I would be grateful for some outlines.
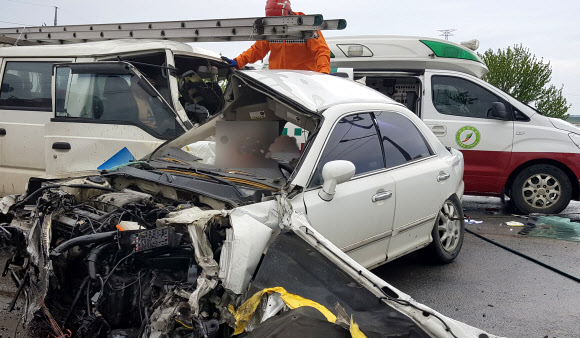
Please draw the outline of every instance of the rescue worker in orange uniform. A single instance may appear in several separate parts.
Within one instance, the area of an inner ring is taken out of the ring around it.
[[[241,69],[247,64],[256,62],[263,59],[270,51],[269,64],[269,69],[280,69],[309,70],[324,73],[330,73],[330,50],[321,32],[317,31],[315,38],[311,39],[292,39],[265,41],[257,41],[247,50],[232,60],[224,57],[222,58],[230,63],[228,65]],[[267,0],[265,11],[267,16],[305,15],[299,12],[292,12],[290,1],[286,0]]]

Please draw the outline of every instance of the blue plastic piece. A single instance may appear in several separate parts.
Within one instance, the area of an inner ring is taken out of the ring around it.
[[[135,159],[132,153],[125,147],[119,151],[114,155],[97,168],[99,170],[107,170],[120,165],[128,163],[135,160]]]

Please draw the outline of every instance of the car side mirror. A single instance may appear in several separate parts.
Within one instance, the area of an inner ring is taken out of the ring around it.
[[[496,119],[503,120],[508,120],[508,114],[505,105],[501,102],[493,102],[492,104],[491,113],[491,117]]]
[[[354,176],[356,170],[355,166],[352,162],[343,160],[335,160],[325,164],[322,170],[323,185],[322,189],[318,192],[319,197],[325,201],[331,201],[334,197],[336,186],[349,180]]]

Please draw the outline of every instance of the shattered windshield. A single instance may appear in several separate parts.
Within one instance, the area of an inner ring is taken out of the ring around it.
[[[188,144],[179,149],[175,148],[170,148],[156,156],[154,160],[149,162],[158,172],[169,172],[173,175],[181,175],[194,176],[199,179],[219,180],[226,181],[232,184],[255,189],[278,190],[286,181],[300,159],[301,153],[299,146],[301,140],[294,136],[287,135],[287,130],[297,128],[287,127],[285,121],[226,121],[220,120],[214,122],[215,127],[208,137],[203,140]],[[239,195],[246,194],[240,191]]]
[[[276,168],[279,162],[290,163],[296,162],[301,154],[295,137],[284,135],[281,130],[279,121],[217,121],[215,134],[210,137],[213,141],[207,141],[215,151],[215,158],[206,158],[206,163],[222,169],[231,168]],[[191,152],[203,157],[204,153],[191,150]]]
[[[314,116],[299,112],[248,85],[234,75],[224,95],[226,97],[225,108],[207,122],[198,127],[163,145],[152,154],[150,164],[159,169],[170,164],[174,166],[187,166],[191,168],[207,170],[222,175],[234,175],[258,181],[262,183],[279,187],[295,169],[301,157],[309,134],[315,130],[318,122]],[[183,152],[187,153],[190,157],[183,156]]]

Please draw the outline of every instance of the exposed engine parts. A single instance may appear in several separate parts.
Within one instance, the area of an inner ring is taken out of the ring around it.
[[[206,214],[202,209],[186,204],[161,204],[152,195],[127,189],[119,192],[98,191],[104,193],[81,201],[77,195],[67,193],[60,189],[46,189],[36,202],[36,207],[33,212],[21,214],[18,226],[9,228],[13,239],[22,242],[13,244],[19,249],[9,263],[9,270],[31,299],[25,318],[32,332],[39,336],[54,335],[70,330],[75,337],[214,337],[218,335],[229,336],[231,330],[222,315],[224,311],[217,308],[225,296],[225,291],[212,276],[208,276],[196,261],[195,246],[187,226],[193,218],[184,219],[182,224],[170,222],[172,216],[184,216],[183,211]],[[209,224],[200,235],[206,236],[207,251],[218,260],[228,223],[219,211],[212,211],[210,217],[203,219]],[[200,282],[207,285],[195,304],[197,314],[192,316],[191,296],[198,288]],[[40,238],[39,245],[26,246],[26,238]]]

